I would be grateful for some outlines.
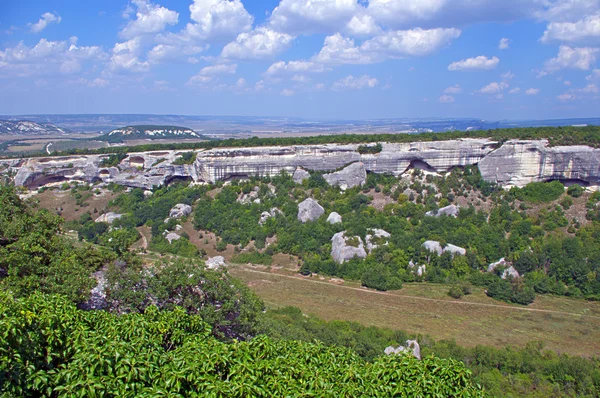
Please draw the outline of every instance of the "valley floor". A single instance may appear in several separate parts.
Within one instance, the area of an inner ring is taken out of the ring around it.
[[[294,306],[309,314],[313,314],[328,321],[335,320],[355,321],[367,325],[403,330],[409,333],[424,334],[434,339],[454,339],[458,344],[470,347],[478,345],[501,347],[508,345],[523,346],[530,341],[543,341],[546,348],[573,355],[600,356],[600,303],[539,294],[534,303],[526,307],[501,303],[486,296],[482,288],[473,287],[473,294],[456,301],[446,295],[449,286],[426,283],[406,283],[402,290],[390,292],[379,292],[361,287],[360,285],[328,278],[306,277],[283,270],[271,271],[264,267],[237,266],[230,269],[230,273],[246,282],[271,308]]]

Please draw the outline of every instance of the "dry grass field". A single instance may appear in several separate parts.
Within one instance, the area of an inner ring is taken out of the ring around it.
[[[429,284],[406,284],[402,290],[391,292],[379,292],[363,288],[356,284],[317,277],[305,277],[285,271],[272,272],[264,267],[245,267],[231,267],[230,272],[248,284],[265,302],[269,307],[296,306],[306,313],[316,315],[327,320],[341,320],[354,321],[367,325],[403,330],[412,334],[426,335],[436,339],[454,339],[458,344],[466,346],[485,345],[500,347],[508,345],[523,346],[529,341],[543,341],[546,347],[561,353],[587,356],[600,355],[600,303],[549,296],[538,296],[535,302],[527,307],[507,304],[488,298],[481,288],[474,288],[473,294],[457,301],[447,296],[448,286]]]

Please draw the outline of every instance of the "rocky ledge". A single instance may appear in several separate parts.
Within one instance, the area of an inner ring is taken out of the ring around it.
[[[326,177],[329,183],[343,187],[361,186],[367,173],[388,173],[398,176],[414,168],[443,173],[447,172],[456,167],[478,165],[484,179],[505,186],[523,186],[530,182],[556,180],[571,180],[590,185],[600,185],[600,150],[585,146],[568,146],[550,147],[545,140],[526,141],[512,140],[502,144],[486,139],[461,139],[452,141],[404,143],[382,143],[382,152],[375,154],[359,154],[357,144],[349,145],[333,144],[199,150],[194,163],[187,165],[174,164],[185,151],[159,151],[128,154],[120,163],[106,167],[108,155],[98,155],[36,158],[0,161],[0,173],[13,176],[15,184],[33,189],[54,183],[72,181],[113,183],[130,187],[138,187],[146,189],[167,184],[174,180],[186,180],[197,183],[221,181],[238,178],[274,176],[284,171],[301,181],[309,176],[309,171],[330,172]]]

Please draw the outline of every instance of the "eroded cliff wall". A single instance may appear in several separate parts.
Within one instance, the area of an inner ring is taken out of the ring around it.
[[[556,179],[567,180],[577,180],[594,185],[600,185],[600,150],[584,146],[549,147],[547,141],[508,141],[502,144],[486,139],[463,139],[452,141],[420,142],[403,144],[382,143],[382,151],[377,154],[359,154],[357,145],[340,145],[336,144],[320,145],[237,148],[225,148],[197,151],[196,161],[189,165],[177,165],[173,163],[186,151],[171,151],[131,153],[115,167],[102,167],[102,163],[109,155],[97,155],[37,158],[0,161],[0,173],[13,174],[15,184],[33,189],[48,184],[74,180],[86,182],[103,182],[148,189],[168,183],[176,178],[197,182],[213,182],[253,176],[273,176],[285,171],[291,175],[299,167],[307,170],[324,171],[339,170],[352,163],[362,162],[367,172],[401,174],[412,168],[422,168],[442,173],[457,167],[478,165],[484,179],[504,185],[523,186],[530,182]]]

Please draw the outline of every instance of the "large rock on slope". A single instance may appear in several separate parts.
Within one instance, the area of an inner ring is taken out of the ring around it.
[[[371,229],[365,238],[366,242],[367,250],[370,253],[375,249],[381,245],[385,246],[388,245],[389,238],[391,237],[391,234],[384,230],[380,229]]]
[[[339,186],[343,190],[344,190],[358,186],[362,186],[366,181],[367,175],[364,163],[360,162],[356,162],[346,167],[339,171],[333,173],[322,175],[330,186]]]
[[[298,208],[299,208],[298,214],[297,216],[298,220],[304,223],[311,221],[314,221],[321,217],[324,213],[324,209],[315,199],[309,198],[299,204]]]
[[[430,211],[425,214],[426,216],[439,217],[443,215],[455,217],[455,218],[458,216],[459,212],[459,207],[455,205],[450,205],[445,207],[444,207],[434,212],[435,211]]]
[[[330,213],[326,221],[331,224],[343,223],[342,222],[342,218],[340,214],[336,212],[331,212],[333,213]]]
[[[416,358],[421,360],[420,347],[419,343],[415,340],[406,340],[406,346],[400,346],[396,348],[392,346],[387,347],[384,352],[387,355],[395,355],[399,354],[410,353]]]
[[[355,257],[361,258],[363,259],[367,257],[363,242],[361,238],[357,236],[353,237],[346,237],[344,232],[336,233],[332,238],[332,248],[331,255],[336,263],[341,264]],[[350,244],[350,239],[357,243],[356,245]]]
[[[428,251],[436,253],[441,256],[444,252],[449,252],[453,255],[466,255],[466,249],[450,244],[448,244],[444,247],[441,246],[440,242],[436,241],[430,241],[423,242],[422,247]]]
[[[298,167],[295,171],[292,177],[295,183],[300,184],[306,179],[310,178],[310,173],[302,168]]]
[[[192,208],[190,205],[184,204],[177,204],[170,210],[169,217],[169,218],[174,219],[179,219],[185,217],[186,217],[192,213]]]
[[[108,212],[108,213],[103,214],[94,220],[98,223],[101,222],[111,224],[116,220],[122,218],[123,216],[124,215],[112,212]]]

